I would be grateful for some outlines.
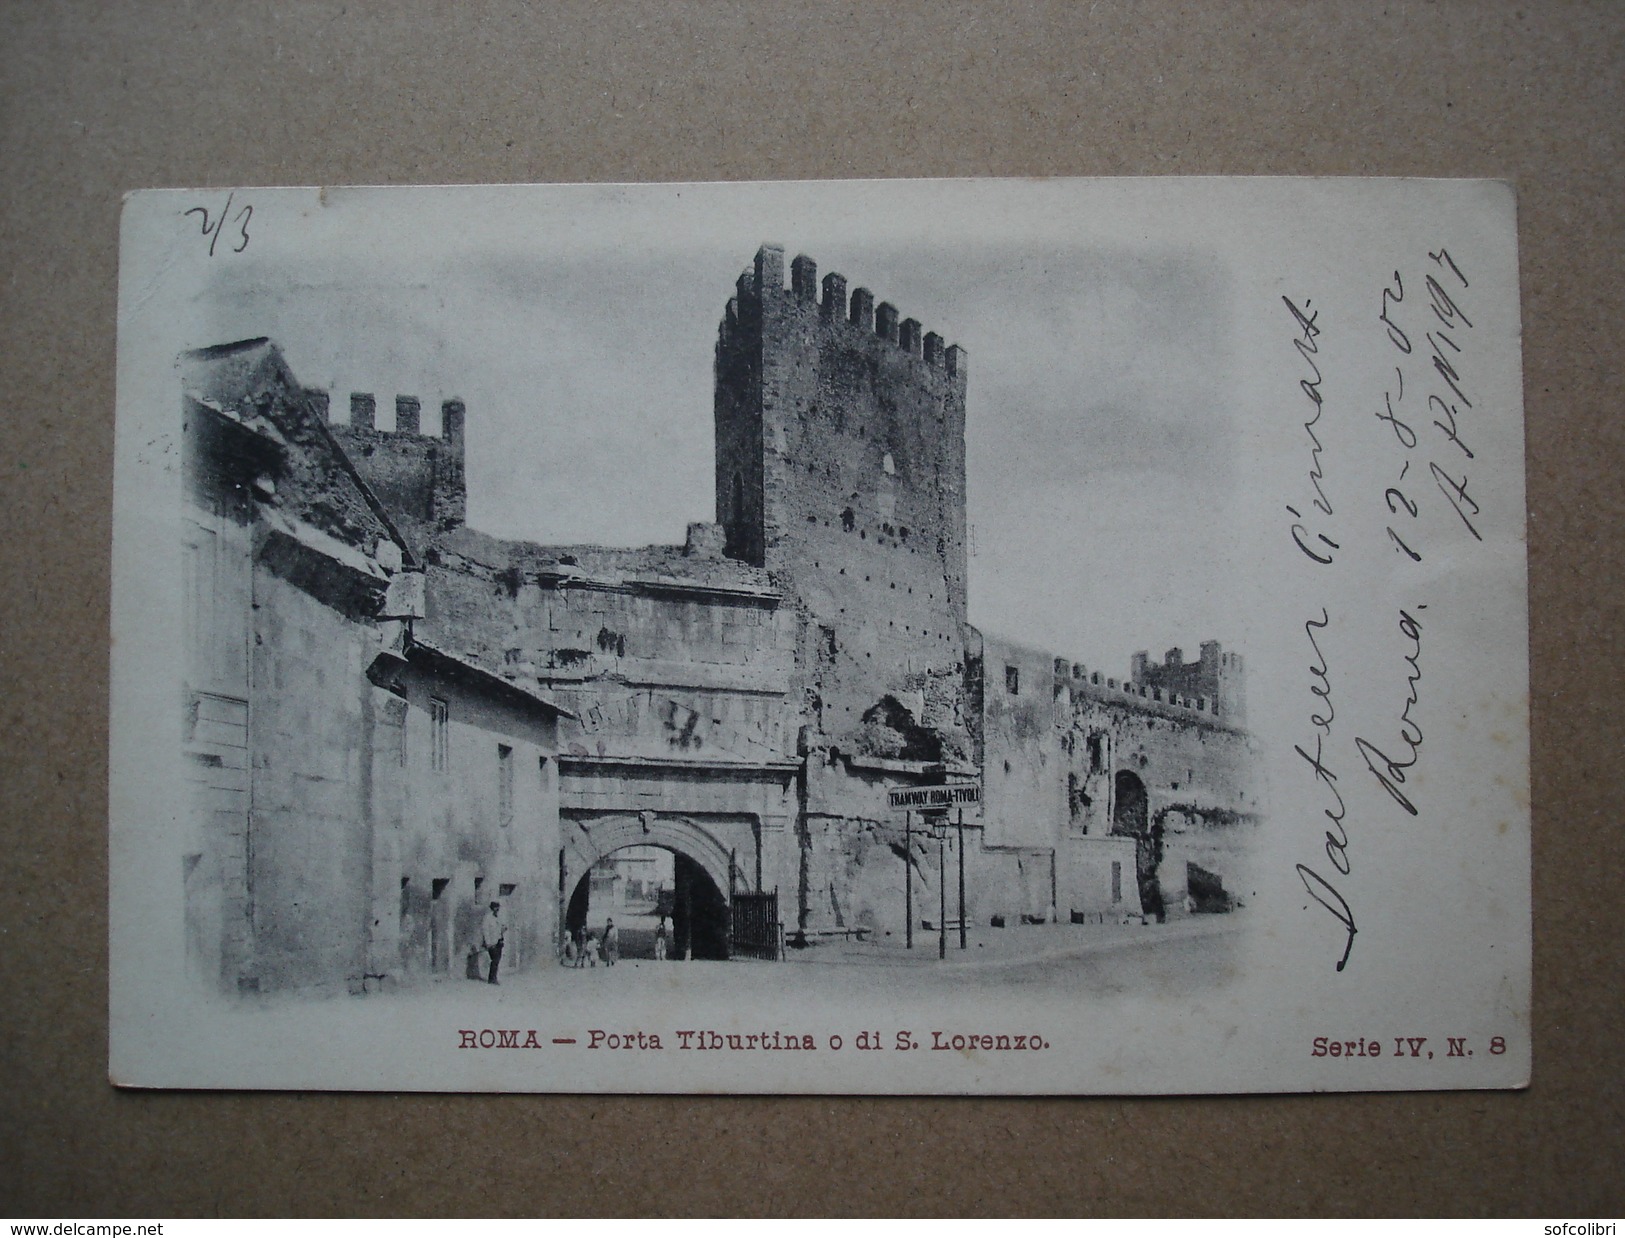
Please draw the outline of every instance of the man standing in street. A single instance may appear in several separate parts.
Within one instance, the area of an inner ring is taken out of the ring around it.
[[[504,947],[506,927],[500,916],[500,902],[493,901],[489,905],[489,911],[483,922],[481,936],[481,946],[489,955],[488,984],[499,985],[498,973]]]
[[[619,934],[613,919],[609,919],[606,925],[603,943],[603,951],[606,964],[612,966],[619,960]]]

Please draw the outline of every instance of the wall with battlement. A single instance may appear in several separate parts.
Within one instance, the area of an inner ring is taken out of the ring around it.
[[[1210,640],[1202,643],[1198,659],[1187,663],[1178,647],[1166,651],[1162,664],[1152,663],[1146,650],[1137,652],[1132,657],[1128,683],[1141,692],[1149,691],[1153,698],[1201,700],[1215,712],[1239,722],[1245,721],[1244,661],[1241,655],[1224,652],[1219,642]]]
[[[809,659],[804,684],[816,730],[838,743],[862,729],[864,716],[884,695],[922,694],[963,677],[966,585],[964,420],[967,365],[964,353],[860,287],[848,295],[845,277],[831,273],[820,282],[812,259],[796,257],[786,287],[783,250],[766,245],[740,280],[722,318],[716,350],[717,512],[730,556],[772,569],[806,617]],[[959,709],[937,711],[949,730],[964,731]]]
[[[785,892],[784,919],[792,930],[900,929],[899,881],[912,868],[925,899],[940,883],[931,849],[902,837],[884,791],[949,772],[983,779],[985,803],[966,861],[970,913],[979,920],[1132,914],[1183,903],[1191,870],[1205,887],[1238,881],[1256,815],[1241,658],[1208,641],[1194,663],[1174,649],[1157,666],[1140,653],[1123,680],[1037,650],[983,637],[967,624],[966,461],[967,354],[890,303],[773,245],[761,247],[725,305],[715,346],[716,524],[691,524],[685,544],[624,549],[501,541],[465,528],[464,407],[448,400],[440,436],[424,435],[420,402],[397,396],[394,430],[380,430],[373,396],[351,396],[349,423],[328,425],[426,568],[426,636],[444,648],[551,699],[578,716],[559,725],[561,809],[579,823],[678,817],[751,855],[753,880]]]
[[[1211,700],[1101,676],[1082,665],[1012,642],[986,636],[982,733],[986,836],[989,846],[1058,849],[1058,890],[1068,904],[1057,911],[1090,914],[1139,909],[1133,871],[1123,877],[1120,854],[1081,843],[1139,835],[1146,851],[1145,864],[1158,872],[1162,904],[1176,915],[1186,901],[1186,865],[1196,863],[1231,888],[1252,890],[1248,860],[1261,811],[1255,790],[1253,741],[1236,717]],[[1120,864],[1115,877],[1105,862]]]
[[[1067,664],[1064,659],[1056,659],[1056,680],[1064,683],[1069,693],[1076,699],[1092,698],[1107,703],[1118,704],[1169,718],[1209,724],[1217,723],[1239,728],[1244,720],[1238,709],[1227,708],[1219,696],[1180,693],[1170,688],[1125,679],[1121,681],[1086,668],[1081,664]]]
[[[349,396],[349,422],[333,422],[330,394],[316,389],[308,394],[356,469],[396,521],[414,553],[420,556],[425,545],[438,533],[463,525],[466,515],[465,444],[466,409],[462,400],[446,399],[441,405],[441,433],[437,435],[422,434],[422,403],[416,396],[395,396],[395,429],[378,429],[374,394],[358,392]]]

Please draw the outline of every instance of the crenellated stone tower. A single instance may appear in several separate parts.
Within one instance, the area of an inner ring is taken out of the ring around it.
[[[376,423],[376,396],[366,392],[351,392],[349,423],[330,421],[330,393],[312,389],[308,394],[357,471],[395,519],[412,552],[418,556],[437,535],[463,525],[466,515],[465,447],[466,408],[461,398],[442,401],[440,435],[423,433],[421,399],[411,395],[395,396],[395,430],[380,429]]]
[[[963,755],[966,624],[966,354],[858,287],[848,295],[845,277],[828,273],[820,285],[812,258],[795,257],[786,287],[783,249],[764,245],[740,279],[720,326],[715,358],[716,501],[729,556],[773,570],[804,614],[805,630],[801,666],[810,732],[852,745],[861,733],[874,737],[876,721],[915,740],[873,755],[934,758],[926,730],[943,740],[945,756]]]

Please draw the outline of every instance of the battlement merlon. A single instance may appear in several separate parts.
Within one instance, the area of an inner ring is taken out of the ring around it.
[[[994,637],[983,645],[986,662],[985,692],[1010,697],[1042,691],[1041,684],[1049,689],[1055,708],[1054,726],[1064,729],[1072,727],[1078,709],[1092,704],[1178,722],[1193,722],[1237,732],[1247,731],[1245,696],[1239,676],[1231,675],[1208,682],[1187,681],[1176,683],[1138,680],[1132,676],[1119,680],[1081,662]],[[1187,671],[1197,671],[1197,662],[1184,664]],[[999,674],[1002,659],[1005,673]]]
[[[849,323],[867,334],[875,334],[876,320],[874,296],[868,288],[859,287],[853,290],[850,305]]]
[[[460,449],[464,441],[466,420],[466,406],[462,400],[454,398],[442,401],[442,438],[447,442],[457,444]]]
[[[1132,655],[1127,683],[1142,689],[1167,692],[1185,696],[1207,697],[1221,703],[1226,712],[1237,717],[1245,717],[1244,661],[1241,655],[1224,652],[1218,640],[1202,641],[1198,658],[1188,663],[1179,647],[1167,649],[1160,663],[1152,662],[1148,650],[1137,651]]]
[[[819,280],[817,262],[803,253],[789,262],[789,284],[786,288],[785,252],[782,246],[767,244],[759,247],[752,264],[739,276],[733,297],[727,302],[718,331],[724,343],[748,321],[759,315],[763,298],[776,296],[817,308],[820,318],[830,324],[844,323],[860,333],[888,341],[923,364],[944,371],[962,385],[968,374],[968,353],[957,344],[949,345],[939,333],[925,331],[919,320],[903,317],[896,306],[888,302],[876,303],[874,294],[865,287],[852,288],[849,299],[847,279],[834,271]]]
[[[421,399],[413,394],[395,396],[395,428],[386,430],[377,425],[377,400],[372,392],[351,392],[349,423],[333,422],[330,394],[318,389],[306,389],[306,397],[327,424],[333,438],[403,532],[414,555],[420,555],[434,536],[463,524],[466,518],[466,478],[465,474],[466,404],[456,397],[442,400],[440,434],[423,433]]]
[[[440,439],[462,450],[466,428],[466,404],[459,397],[443,400],[441,406],[441,433],[437,436],[423,434],[421,426],[422,401],[416,395],[399,395],[395,397],[396,425],[393,431],[379,429],[376,423],[376,396],[369,392],[353,392],[349,395],[350,417],[348,425],[332,421],[331,396],[325,389],[311,388],[306,390],[307,397],[323,419],[336,429],[369,432],[382,436],[397,435],[415,438]]]
[[[1238,729],[1245,729],[1245,697],[1240,685],[1240,655],[1222,655],[1228,675],[1203,675],[1204,662],[1177,663],[1183,675],[1160,674],[1174,664],[1149,665],[1146,651],[1139,651],[1132,657],[1130,675],[1122,681],[1057,655],[1053,663],[1054,684],[1058,695],[1063,687],[1096,700],[1139,708],[1191,711],[1221,719],[1225,724]],[[1216,640],[1203,643],[1204,652],[1212,648],[1214,666],[1220,665],[1220,646]],[[1179,654],[1180,650],[1170,650],[1168,656]]]

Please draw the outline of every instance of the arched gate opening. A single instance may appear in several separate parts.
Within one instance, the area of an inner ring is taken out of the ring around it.
[[[590,930],[601,944],[608,922],[616,923],[621,959],[725,959],[729,958],[730,914],[728,898],[701,864],[674,848],[658,844],[626,846],[603,854],[575,883],[566,900],[565,929],[575,941]],[[651,851],[661,856],[651,864],[652,879],[628,875],[634,861],[640,869]]]
[[[666,919],[665,954],[668,959],[727,959],[731,957],[778,958],[778,950],[765,950],[763,939],[781,945],[782,928],[775,913],[777,896],[755,891],[746,874],[759,869],[759,857],[750,857],[742,869],[739,855],[724,844],[706,821],[649,811],[633,813],[586,814],[563,818],[564,837],[559,856],[560,926],[574,936],[585,927],[601,938],[609,918],[615,918],[623,958],[655,958],[654,942],[662,915]],[[635,911],[625,901],[634,888],[630,871],[652,855],[660,856],[661,888],[652,902],[647,879],[635,887]]]
[[[1160,824],[1152,824],[1149,819],[1149,800],[1144,783],[1136,773],[1127,769],[1116,772],[1114,783],[1114,801],[1112,833],[1120,836],[1133,837],[1136,841],[1136,873],[1142,909],[1162,920],[1165,912],[1158,871],[1162,858],[1162,832]]]

